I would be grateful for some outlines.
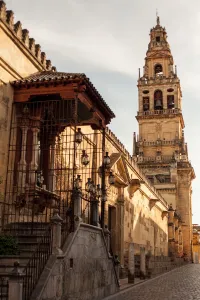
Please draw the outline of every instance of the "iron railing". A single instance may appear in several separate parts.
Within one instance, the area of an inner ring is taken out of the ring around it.
[[[32,293],[47,262],[52,252],[52,234],[50,225],[47,229],[47,230],[43,236],[42,236],[40,241],[34,253],[33,254],[24,270],[23,287],[23,300],[30,300],[30,297]]]
[[[2,275],[0,275],[0,300],[8,300],[8,291],[9,287],[8,278]]]
[[[102,130],[94,130],[89,126],[80,124],[82,116],[81,111],[77,111],[76,121],[73,119],[74,101],[58,100],[46,100],[40,101],[14,104],[9,146],[9,158],[5,194],[5,199],[2,209],[2,227],[6,228],[10,223],[39,222],[49,223],[54,208],[59,209],[59,214],[64,213],[62,217],[65,221],[68,212],[73,205],[69,206],[75,178],[80,175],[82,182],[82,191],[85,195],[85,184],[90,177],[96,185],[101,184],[105,180],[100,171],[105,150],[102,145],[103,141],[103,135]],[[89,219],[87,214],[89,207],[87,201],[82,200],[85,223],[88,223]],[[82,139],[80,143],[75,143],[75,136],[79,126],[81,126]],[[83,153],[87,154],[89,158],[88,164],[84,165],[81,160]],[[64,201],[64,211],[61,207]],[[68,226],[66,221],[65,227]]]

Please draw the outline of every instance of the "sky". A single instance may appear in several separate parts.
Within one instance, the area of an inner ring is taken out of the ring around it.
[[[185,124],[185,139],[188,144],[189,156],[194,168],[197,177],[193,183],[193,223],[200,223],[200,184],[198,184],[200,175],[200,140],[199,136],[200,106],[199,92],[200,78],[200,0],[192,0],[188,6],[188,0],[100,0],[36,0],[32,1],[24,0],[6,0],[7,8],[13,10],[15,14],[15,21],[20,20],[23,28],[28,28],[30,37],[34,38],[36,42],[40,44],[48,59],[57,67],[57,71],[86,73],[117,117],[111,122],[110,128],[132,154],[132,136],[134,131],[138,132],[138,125],[135,117],[138,109],[137,88],[138,68],[142,68],[148,45],[150,28],[156,25],[156,8],[160,17],[161,25],[166,27],[168,39],[181,82],[183,97],[182,107]]]

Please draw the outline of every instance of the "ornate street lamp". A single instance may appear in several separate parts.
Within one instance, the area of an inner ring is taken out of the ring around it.
[[[111,171],[108,178],[108,180],[110,185],[114,185],[115,183],[115,177]]]
[[[102,195],[102,190],[100,184],[97,184],[96,191],[97,196],[99,199]]]
[[[82,165],[87,166],[89,163],[89,157],[84,149],[83,151],[82,149],[82,153],[81,160]]]
[[[81,176],[79,175],[77,175],[77,177],[74,182],[74,188],[77,190],[81,190],[81,182],[82,184]]]
[[[110,164],[110,156],[109,158],[108,153],[107,151],[105,157],[104,155],[103,163],[105,167],[108,167]]]
[[[88,192],[88,194],[90,190],[90,186],[92,183],[91,178],[88,178],[88,182],[87,180],[85,187],[86,192]]]
[[[75,136],[75,141],[78,145],[79,144],[82,142],[82,135],[81,128],[78,128],[78,131],[76,131]]]

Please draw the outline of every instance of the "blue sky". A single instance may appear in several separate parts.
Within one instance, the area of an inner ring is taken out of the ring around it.
[[[138,104],[137,95],[137,86],[138,69],[143,67],[149,39],[149,31],[156,23],[156,9],[158,9],[162,26],[165,26],[168,34],[168,39],[181,82],[183,97],[183,113],[186,127],[185,136],[189,151],[189,156],[194,167],[197,178],[193,184],[193,223],[200,223],[200,187],[198,180],[200,173],[200,157],[199,120],[200,102],[199,97],[200,67],[200,1],[194,0],[189,7],[187,0],[178,1],[148,0],[135,1],[131,0],[36,0],[32,1],[22,0],[6,0],[7,7],[15,12],[15,21],[21,20],[23,28],[27,28],[31,37],[35,38],[52,62],[56,66],[58,71],[73,72],[83,72],[87,75],[115,113],[116,117],[111,123],[110,127],[131,153],[132,151],[132,137],[133,131],[138,131],[138,126],[135,119]]]

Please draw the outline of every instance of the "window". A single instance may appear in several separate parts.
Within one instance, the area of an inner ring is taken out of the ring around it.
[[[148,111],[149,109],[149,97],[143,97],[143,111]]]
[[[162,110],[163,108],[163,95],[161,90],[157,90],[156,92],[155,90],[154,97],[154,110]]]
[[[168,109],[173,109],[174,107],[174,95],[167,95],[167,105]]]
[[[156,36],[156,42],[160,42],[160,36]]]
[[[162,65],[160,64],[156,64],[155,67],[155,75],[159,73],[162,73],[163,69],[162,71]]]
[[[144,94],[148,94],[150,92],[148,90],[144,90],[143,93]]]

